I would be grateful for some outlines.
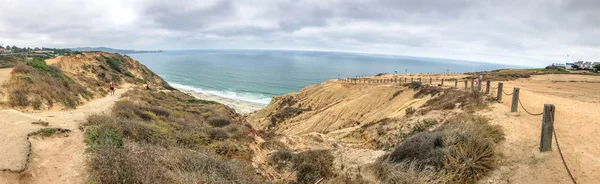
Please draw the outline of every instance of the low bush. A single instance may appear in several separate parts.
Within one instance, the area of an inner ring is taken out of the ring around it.
[[[301,183],[314,183],[321,178],[325,178],[330,177],[334,175],[333,166],[334,157],[329,150],[307,150],[299,153],[293,156],[293,167],[296,172],[297,176],[297,181]]]
[[[209,100],[195,99],[196,98],[187,100],[185,101],[189,103],[206,104],[220,104],[220,103],[213,101]]]
[[[111,127],[106,126],[92,125],[94,126],[90,126],[85,130],[84,137],[84,141],[90,148],[103,147],[118,147],[118,148],[123,146],[123,141],[121,137],[114,131],[110,128]]]
[[[57,129],[55,128],[41,128],[39,132],[44,136],[50,136],[56,133],[57,131]]]
[[[427,174],[427,180],[440,180],[451,183],[476,183],[481,178],[491,171],[495,167],[496,157],[495,149],[497,144],[505,138],[501,127],[489,124],[488,120],[483,117],[469,114],[462,114],[455,117],[451,118],[441,126],[432,132],[424,132],[415,134],[403,140],[394,150],[390,155],[385,156],[381,162],[375,165],[379,173],[378,176],[383,181],[404,181],[399,179],[406,177],[413,178],[412,175],[406,175],[407,171],[413,172],[418,175],[423,172],[433,171],[434,175]],[[395,172],[389,168],[401,170],[403,172]],[[410,164],[410,168],[406,168],[407,164]]]
[[[291,167],[293,156],[294,158],[294,154],[289,150],[281,150],[274,152],[269,156],[268,161],[269,164],[273,165],[276,170],[280,171],[286,168]]]
[[[278,140],[270,139],[260,144],[261,149],[270,150],[289,150],[289,147],[284,143]]]
[[[416,110],[412,107],[407,107],[405,110],[405,114],[408,115],[409,115],[413,114]]]
[[[216,118],[212,118],[208,120],[208,122],[211,126],[216,127],[223,127],[231,124],[232,123],[228,120],[223,118],[217,117]]]

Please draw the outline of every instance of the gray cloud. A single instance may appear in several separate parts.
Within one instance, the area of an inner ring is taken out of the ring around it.
[[[331,50],[340,51],[365,52],[459,59],[531,65],[539,66],[565,59],[564,55],[590,60],[600,60],[600,0],[537,0],[527,1],[513,0],[503,1],[481,0],[425,0],[421,1],[401,0],[292,0],[278,1],[254,0],[245,1],[213,0],[202,1],[130,0],[85,1],[81,0],[46,1],[24,0],[1,0],[0,13],[0,43],[27,46],[69,47],[80,46],[105,46],[135,49],[248,48]]]

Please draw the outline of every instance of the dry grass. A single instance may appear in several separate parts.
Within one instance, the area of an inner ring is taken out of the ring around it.
[[[226,161],[208,152],[188,150],[175,147],[166,148],[145,144],[132,143],[122,148],[112,147],[107,147],[103,149],[97,149],[90,152],[91,156],[88,161],[91,171],[91,182],[96,183],[183,183],[261,183],[261,180],[255,174],[252,169],[236,161]]]
[[[74,108],[95,95],[90,92],[83,86],[73,80],[73,79],[62,73],[61,69],[51,66],[47,66],[44,61],[36,59],[27,63],[27,65],[22,64],[18,66],[13,70],[11,78],[2,86],[8,90],[9,96],[9,104],[13,107],[27,108],[31,106],[35,109],[43,109],[52,108],[54,105],[59,104],[66,108]]]
[[[496,144],[504,139],[504,134],[501,127],[489,124],[488,120],[480,116],[469,114],[462,114],[451,118],[441,126],[432,132],[424,132],[416,134],[405,139],[397,146],[391,154],[383,157],[381,162],[374,165],[379,177],[385,183],[419,183],[435,181],[439,181],[453,183],[475,183],[479,179],[494,169],[496,161]],[[421,177],[427,178],[424,180],[420,180]]]
[[[13,55],[7,55],[1,54],[0,57],[0,68],[8,68],[17,66],[22,63],[23,63],[28,59],[24,56],[26,55],[19,54]]]

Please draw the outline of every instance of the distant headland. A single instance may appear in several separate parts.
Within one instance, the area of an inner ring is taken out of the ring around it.
[[[157,53],[164,52],[161,50],[134,50],[118,49],[106,47],[78,47],[74,48],[69,48],[70,50],[75,51],[98,51],[111,53],[128,54],[150,53]]]

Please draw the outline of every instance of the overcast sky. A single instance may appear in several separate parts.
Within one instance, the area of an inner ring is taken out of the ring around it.
[[[66,0],[56,1],[38,0],[0,0],[0,43],[21,46],[69,47],[88,46],[104,46],[129,49],[271,49],[322,50],[373,53],[457,59],[534,66],[542,66],[554,62],[564,62],[569,54],[571,59],[600,61],[600,0],[496,0],[492,1],[480,0],[316,0],[239,0],[235,1],[187,0]]]

